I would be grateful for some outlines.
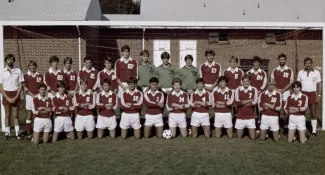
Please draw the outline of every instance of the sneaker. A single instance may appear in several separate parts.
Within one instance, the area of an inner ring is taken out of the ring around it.
[[[16,135],[17,140],[22,140],[22,134],[19,130],[18,133]]]
[[[8,140],[10,137],[10,135],[7,131],[4,135],[5,140]]]
[[[312,133],[313,138],[314,137],[317,137],[317,134],[316,133]]]
[[[27,134],[26,138],[27,140],[31,140],[32,139],[32,135],[31,134]]]

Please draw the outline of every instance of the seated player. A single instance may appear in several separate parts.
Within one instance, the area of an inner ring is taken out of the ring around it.
[[[93,109],[95,108],[95,104],[96,100],[94,94],[88,90],[88,82],[85,78],[81,78],[80,81],[80,91],[74,95],[74,104],[77,109],[77,115],[75,121],[75,128],[77,132],[77,136],[79,140],[83,138],[83,133],[86,129],[87,133],[87,137],[91,139],[92,137],[93,139],[93,131],[95,128],[95,123],[93,113]]]
[[[156,130],[156,134],[158,138],[162,138],[163,129],[163,125],[162,110],[164,107],[164,94],[161,92],[157,90],[159,81],[158,82],[158,78],[154,77],[151,77],[149,81],[149,90],[145,91],[144,94],[144,103],[146,107],[145,114],[145,119],[144,136],[145,138],[149,138],[151,134],[152,125],[153,126],[155,126]]]
[[[36,98],[33,99],[32,107],[32,111],[35,117],[34,121],[33,132],[33,138],[32,142],[36,145],[39,144],[41,133],[43,136],[43,143],[47,143],[49,139],[49,134],[52,130],[52,123],[50,118],[51,116],[53,106],[50,98],[46,97],[46,93],[47,87],[44,83],[40,83],[38,87],[39,92]]]
[[[250,79],[249,77],[246,73],[242,78],[242,86],[236,89],[235,100],[238,108],[237,109],[237,118],[236,122],[235,127],[237,130],[237,136],[238,138],[242,138],[244,133],[244,128],[248,128],[249,135],[250,139],[255,140],[256,138],[256,133],[255,131],[256,127],[254,113],[254,109],[256,104],[257,104],[258,95],[258,90],[250,85]]]
[[[188,133],[187,129],[186,116],[186,110],[190,107],[188,94],[182,91],[181,89],[182,83],[181,79],[177,78],[174,78],[172,82],[173,87],[173,91],[169,94],[167,96],[166,106],[168,111],[170,112],[169,115],[168,123],[173,135],[173,137],[176,137],[176,127],[179,127],[180,131],[182,137],[187,137]]]
[[[66,91],[67,87],[66,83],[62,81],[58,81],[58,86],[57,84],[58,92],[56,95],[53,99],[53,104],[55,108],[55,113],[56,117],[54,121],[54,132],[52,140],[52,142],[56,142],[58,139],[59,133],[64,131],[68,136],[68,138],[73,139],[75,139],[74,127],[73,127],[71,118],[72,116],[72,112],[75,110],[72,100],[71,96],[67,95],[66,96]]]
[[[289,121],[288,130],[289,128],[288,135],[288,142],[293,142],[296,130],[298,130],[299,135],[299,139],[302,144],[304,144],[306,140],[305,136],[306,124],[305,112],[308,106],[308,97],[301,92],[302,85],[300,81],[296,81],[292,84],[293,94],[288,97],[284,108],[287,115],[288,113],[289,117]]]
[[[226,128],[226,130],[228,138],[233,138],[233,127],[231,111],[234,100],[234,91],[233,91],[227,87],[228,83],[228,79],[224,76],[220,76],[218,79],[218,86],[219,86],[218,90],[214,91],[212,96],[214,105],[215,117],[215,122],[214,124],[216,133],[216,137],[220,138],[222,134],[222,127]]]
[[[121,110],[123,111],[121,117],[120,125],[121,131],[121,135],[124,140],[127,136],[128,129],[131,127],[133,128],[135,138],[140,138],[141,135],[140,130],[141,126],[140,121],[140,117],[139,112],[141,111],[143,104],[143,97],[142,93],[138,90],[136,88],[137,82],[136,78],[132,77],[128,77],[130,78],[127,81],[128,89],[123,92],[120,98],[121,102]]]
[[[116,118],[114,110],[116,110],[117,106],[117,102],[118,102],[116,93],[112,92],[111,87],[111,81],[107,78],[105,78],[102,82],[101,87],[103,91],[97,95],[96,102],[96,106],[98,110],[98,115],[96,127],[98,132],[97,134],[98,138],[102,138],[104,133],[104,130],[107,129],[109,130],[109,134],[111,138],[115,138],[115,129],[117,125]]]
[[[262,114],[260,128],[261,129],[259,138],[261,139],[259,140],[265,140],[267,133],[268,129],[273,132],[272,133],[274,141],[278,141],[279,137],[279,112],[282,106],[282,95],[278,92],[275,89],[275,83],[271,78],[268,83],[267,90],[261,93],[259,98],[258,107],[259,105],[259,110]]]
[[[197,87],[196,91],[195,91],[191,94],[190,103],[193,111],[191,119],[192,137],[196,138],[198,135],[198,127],[202,126],[204,133],[205,137],[209,138],[211,134],[210,130],[210,126],[209,107],[210,107],[212,103],[211,98],[211,94],[207,91],[204,89],[205,85],[203,78],[198,78],[196,81]]]

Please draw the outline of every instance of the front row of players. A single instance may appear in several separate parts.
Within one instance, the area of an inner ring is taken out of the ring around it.
[[[250,85],[249,76],[245,75],[242,78],[242,86],[233,91],[227,87],[228,80],[225,76],[218,77],[218,89],[211,93],[204,89],[204,82],[202,78],[198,78],[196,82],[197,86],[197,90],[190,96],[181,90],[182,81],[177,77],[172,81],[173,91],[167,95],[166,100],[164,94],[158,90],[158,79],[154,77],[150,79],[150,89],[143,93],[136,89],[136,78],[130,77],[128,81],[128,89],[124,91],[120,99],[120,107],[122,111],[120,125],[122,138],[126,138],[129,128],[133,129],[135,138],[140,138],[140,130],[141,126],[139,113],[142,109],[144,103],[146,107],[145,114],[144,135],[146,138],[150,137],[152,126],[155,126],[157,136],[161,139],[163,130],[163,118],[162,111],[165,105],[169,112],[168,121],[169,127],[172,133],[176,133],[177,126],[182,137],[187,137],[188,133],[186,118],[186,113],[188,109],[192,109],[191,125],[193,138],[198,136],[198,127],[202,126],[206,138],[211,136],[209,111],[210,107],[214,109],[215,115],[214,127],[215,126],[216,137],[221,137],[223,126],[225,129],[229,138],[233,137],[232,109],[237,109],[237,115],[235,126],[238,138],[242,138],[244,134],[244,129],[247,128],[249,136],[253,141],[256,137],[256,128],[254,110],[255,105],[262,113],[260,129],[260,139],[265,140],[268,130],[272,131],[275,142],[279,139],[279,112],[282,106],[282,95],[275,90],[274,82],[269,81],[267,90],[262,93],[258,96],[258,90]],[[35,117],[34,126],[33,143],[38,144],[42,134],[44,143],[48,142],[49,138],[49,134],[52,130],[51,113],[55,112],[53,142],[56,142],[60,132],[66,132],[69,138],[74,139],[74,127],[77,132],[77,138],[83,138],[83,132],[87,131],[87,138],[93,138],[93,132],[96,126],[98,132],[97,134],[99,138],[103,137],[104,130],[108,129],[110,137],[115,138],[115,129],[117,125],[115,114],[118,104],[118,98],[116,94],[110,90],[110,80],[104,79],[102,86],[103,91],[95,95],[87,90],[88,83],[85,79],[81,79],[80,84],[81,90],[75,94],[73,99],[69,96],[65,94],[66,86],[64,82],[60,81],[57,86],[59,91],[52,100],[46,97],[46,85],[42,83],[38,86],[39,94],[33,100],[32,110]],[[308,100],[307,96],[301,93],[301,83],[297,81],[292,84],[293,94],[289,96],[283,109],[289,118],[289,126],[288,141],[292,143],[297,129],[299,132],[299,139],[301,143],[305,143],[305,118],[304,114],[308,104]],[[73,127],[71,118],[72,114],[76,109],[76,113],[75,126]],[[97,123],[95,127],[95,121],[93,113],[96,108],[98,113]]]

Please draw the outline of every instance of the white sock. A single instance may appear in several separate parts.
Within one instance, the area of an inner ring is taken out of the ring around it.
[[[19,130],[19,126],[15,126],[16,136],[18,136]]]
[[[5,127],[5,131],[7,134],[8,132],[10,137],[10,128],[10,127]]]
[[[31,123],[33,121],[31,120],[26,120],[26,123]]]
[[[312,133],[316,133],[317,125],[317,120],[311,120],[312,128]]]

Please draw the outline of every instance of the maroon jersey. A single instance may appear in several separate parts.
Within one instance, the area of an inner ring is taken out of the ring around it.
[[[80,104],[89,103],[91,103],[91,106],[95,106],[95,98],[94,94],[89,91],[86,92],[88,93],[83,93],[80,91],[74,95],[74,104],[77,109],[77,114],[83,116],[91,115],[93,114],[93,110],[88,108],[90,107],[88,106],[84,108],[81,108]]]
[[[305,112],[308,106],[308,97],[300,92],[298,95],[293,94],[289,96],[286,103],[285,104],[284,108],[286,113],[290,115],[305,115]],[[291,113],[290,113],[289,109],[290,107],[294,107],[299,109],[299,112]]]
[[[267,82],[267,75],[265,71],[259,68],[257,72],[254,71],[254,68],[253,68],[246,73],[249,75],[250,81],[250,85],[256,88],[259,92],[263,91],[266,86]]]
[[[173,90],[171,94],[170,92],[167,96],[167,100],[166,102],[167,110],[170,111],[172,112],[170,113],[185,113],[187,109],[190,105],[189,101],[189,97],[188,94],[182,91],[181,90],[178,94],[174,91]],[[183,105],[183,109],[176,109],[173,107],[172,106],[173,103],[180,105]]]
[[[128,90],[124,91],[122,95],[121,96],[121,109],[126,113],[137,113],[142,109],[143,103],[143,96],[141,92],[136,89],[132,92]],[[132,105],[130,106],[126,106],[126,103],[130,103]]]
[[[217,113],[227,113],[231,112],[232,107],[234,100],[234,91],[233,91],[227,87],[226,87],[225,91],[222,92],[220,88],[217,90],[213,92],[213,103],[216,105],[218,100],[218,102],[223,102],[225,107],[223,108],[216,108],[215,106],[215,110],[213,110]]]
[[[51,112],[44,113],[40,113],[38,110],[39,107],[53,108],[53,106],[52,102],[50,98],[44,97],[44,98],[39,95],[37,97],[33,99],[32,110],[32,111],[35,116],[35,117],[42,118],[50,118],[51,116]]]
[[[263,110],[263,115],[270,116],[278,116],[279,114],[279,110],[281,109],[282,105],[282,98],[281,94],[277,92],[274,90],[273,92],[269,92],[267,89],[266,91],[262,92],[259,97],[258,106],[259,106],[259,110]],[[265,103],[267,103],[275,106],[274,107],[273,109],[268,108],[267,110],[263,105]]]
[[[94,67],[90,70],[88,70],[84,67],[79,73],[79,81],[81,77],[82,78],[83,78],[87,80],[88,82],[88,89],[96,90],[97,87],[95,86],[96,84],[98,73],[98,72]]]
[[[24,73],[24,89],[27,93],[28,91],[33,94],[38,94],[38,85],[43,82],[43,76],[37,72],[33,75],[29,70],[25,75]]]
[[[62,71],[60,70],[56,70],[58,71],[54,72],[51,67],[44,75],[44,82],[47,86],[47,90],[49,91],[53,91],[58,92],[57,85],[58,81],[62,81],[67,82]]]
[[[147,108],[146,109],[145,114],[154,115],[161,114],[162,112],[162,108],[157,104],[160,103],[164,103],[164,94],[162,92],[158,91],[153,92],[149,89],[148,91],[144,92],[144,103]]]
[[[276,83],[276,85],[275,85],[277,89],[284,89],[286,86],[294,81],[294,75],[292,69],[285,65],[283,71],[280,66],[279,66],[273,70],[271,75],[271,79],[274,79]]]
[[[65,78],[67,82],[67,89],[73,91],[75,91],[77,86],[77,82],[78,84],[77,79],[78,77],[76,72],[72,70],[68,71],[65,68],[63,71]]]
[[[121,82],[127,82],[127,81],[129,77],[133,77],[138,78],[138,65],[135,59],[130,58],[126,61],[123,57],[119,59],[115,62],[115,69],[116,77],[118,80],[119,78]]]
[[[55,97],[53,99],[53,104],[55,108],[55,112],[56,116],[65,117],[71,117],[72,112],[74,111],[74,106],[71,97],[66,95],[62,96],[61,96],[57,93]],[[68,109],[65,111],[58,108],[61,107],[65,107]]]
[[[244,74],[242,70],[236,67],[234,70],[230,67],[226,69],[225,69],[223,74],[224,74],[225,77],[229,79],[227,86],[232,90],[236,90],[236,88],[238,88],[241,84],[241,79]]]
[[[190,101],[191,107],[192,105],[193,112],[206,113],[208,113],[209,109],[209,108],[211,105],[212,104],[211,99],[211,94],[207,91],[204,89],[203,88],[202,92],[200,92],[197,90],[191,94]],[[200,106],[202,107],[196,107],[194,103],[197,101],[200,102],[208,102],[210,103],[205,106],[207,107]]]
[[[114,109],[115,111],[117,107],[117,96],[114,92],[110,91],[107,94],[103,91],[97,95],[96,102],[96,107],[98,108],[99,114],[100,115],[104,117],[111,117],[115,115]],[[112,109],[109,110],[105,108],[107,104],[112,104]]]
[[[237,115],[237,119],[254,119],[254,108],[258,101],[258,94],[257,89],[251,86],[245,89],[242,85],[241,87],[237,88],[236,90],[235,99],[237,104],[238,102]],[[241,102],[245,100],[250,100],[250,99],[254,100],[250,103],[253,105],[248,106],[242,105],[242,103]]]
[[[110,80],[111,84],[111,88],[110,88],[112,91],[117,90],[118,86],[115,74],[116,73],[112,70],[108,72],[106,69],[104,69],[98,73],[97,84],[96,82],[97,87],[101,87],[104,79],[106,78]]]
[[[201,78],[203,78],[205,83],[208,84],[213,84],[217,81],[218,77],[222,75],[221,70],[221,66],[213,61],[211,65],[208,64],[208,62],[205,63],[200,66],[200,70],[199,68]]]

